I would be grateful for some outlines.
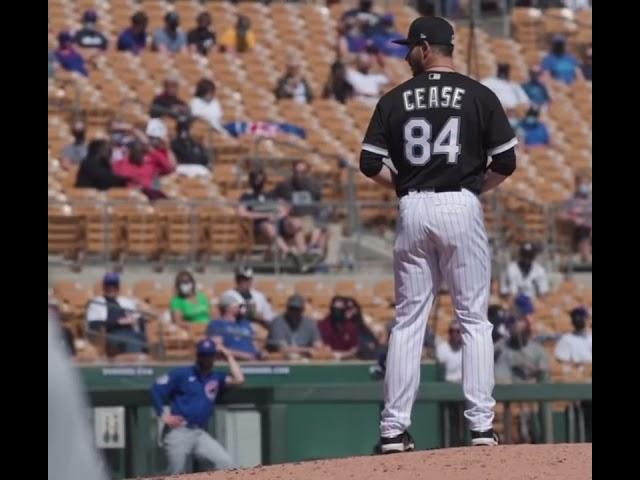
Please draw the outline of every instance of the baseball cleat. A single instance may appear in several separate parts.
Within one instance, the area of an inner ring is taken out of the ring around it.
[[[495,446],[499,445],[499,438],[497,434],[491,429],[483,432],[471,431],[471,442],[472,446]]]
[[[415,450],[415,442],[407,430],[401,434],[394,437],[380,437],[379,452],[383,454],[405,452]]]

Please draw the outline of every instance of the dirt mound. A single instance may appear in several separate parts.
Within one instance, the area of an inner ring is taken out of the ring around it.
[[[293,463],[237,470],[170,477],[165,478],[188,480],[413,480],[572,480],[592,479],[592,444],[553,444],[549,445],[513,445],[494,447],[473,447],[433,450],[383,456],[359,457]]]

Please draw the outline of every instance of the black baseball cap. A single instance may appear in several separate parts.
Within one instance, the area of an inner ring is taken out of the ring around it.
[[[409,46],[414,46],[423,42],[428,42],[429,44],[454,46],[454,31],[452,26],[446,19],[439,17],[419,17],[412,22],[409,28],[408,35],[406,39],[393,40],[393,43]]]

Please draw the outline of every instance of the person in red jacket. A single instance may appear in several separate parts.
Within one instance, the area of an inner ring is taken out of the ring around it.
[[[317,325],[319,329],[323,341],[326,345],[330,346],[334,353],[335,359],[345,359],[355,357],[358,349],[359,337],[359,327],[353,319],[347,318],[346,311],[346,298],[339,296],[334,296],[331,302],[329,315]]]
[[[174,171],[176,166],[175,158],[171,150],[168,146],[168,139],[167,128],[160,119],[152,119],[147,127],[146,134],[148,138],[146,142],[144,138],[136,138],[128,144],[128,155],[113,165],[114,172],[119,175],[129,180],[128,187],[139,187],[145,191],[159,191],[159,178]]]

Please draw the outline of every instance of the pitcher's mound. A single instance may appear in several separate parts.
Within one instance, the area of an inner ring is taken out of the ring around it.
[[[472,447],[432,450],[382,456],[359,457],[302,462],[228,471],[165,478],[175,480],[373,480],[572,480],[592,479],[592,444],[552,444],[548,445],[513,445],[493,447]]]

